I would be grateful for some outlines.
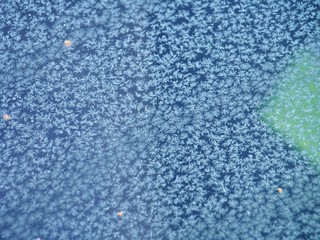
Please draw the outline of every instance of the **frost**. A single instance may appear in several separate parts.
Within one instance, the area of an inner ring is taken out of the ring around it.
[[[0,239],[244,239],[319,238],[319,177],[302,153],[294,149],[292,140],[273,132],[260,118],[260,110],[271,100],[276,88],[281,84],[280,77],[298,51],[304,50],[314,52],[319,48],[319,3],[315,1],[237,1],[149,1],[139,0],[117,1],[56,1],[43,3],[38,1],[28,3],[7,1],[0,7],[0,44],[1,116],[8,113],[13,119],[0,122]],[[314,94],[300,95],[301,99],[312,99]],[[280,127],[291,129],[289,123],[278,123]],[[286,118],[295,118],[295,112],[290,110]],[[73,43],[67,48],[63,42],[68,39]],[[281,196],[277,191],[278,187],[284,188]],[[305,105],[304,112],[310,112],[310,107]],[[124,212],[120,219],[117,212]]]

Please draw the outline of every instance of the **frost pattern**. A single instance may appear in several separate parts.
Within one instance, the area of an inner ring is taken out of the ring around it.
[[[0,7],[0,47],[1,113],[12,115],[12,120],[0,122],[0,238],[5,239],[274,239],[320,239],[320,193],[319,177],[303,155],[294,149],[286,139],[270,130],[259,118],[259,112],[265,101],[271,98],[273,90],[279,83],[279,74],[290,64],[293,54],[304,49],[314,52],[319,48],[319,1],[256,1],[180,0],[174,1],[136,0],[58,1],[5,1]],[[67,39],[73,42],[69,48],[63,44]],[[277,191],[278,187],[284,188],[280,195]]]

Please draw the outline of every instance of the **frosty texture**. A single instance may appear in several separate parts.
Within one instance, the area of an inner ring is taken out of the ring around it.
[[[66,1],[7,1],[0,3],[0,88],[1,116],[6,113],[13,119],[0,122],[0,239],[6,239],[265,239],[320,239],[320,186],[318,176],[305,157],[280,135],[273,132],[259,117],[261,105],[274,96],[274,88],[280,84],[278,75],[286,69],[295,53],[303,49],[313,51],[318,48],[319,24],[319,3],[310,0],[262,1],[181,0],[173,1],[138,0]],[[65,46],[64,40],[71,40],[71,46]]]
[[[295,145],[301,150],[305,151],[312,162],[320,171],[320,56],[309,53],[303,53],[286,73],[287,75],[284,81],[279,88],[279,91],[276,96],[268,105],[264,111],[264,119],[277,131],[293,140]]]

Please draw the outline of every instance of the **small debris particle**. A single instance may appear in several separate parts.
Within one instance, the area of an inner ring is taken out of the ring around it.
[[[71,40],[66,40],[65,39],[64,44],[66,47],[70,47],[72,44]]]
[[[8,114],[4,114],[3,116],[3,120],[6,121],[8,121],[12,119],[12,117]]]

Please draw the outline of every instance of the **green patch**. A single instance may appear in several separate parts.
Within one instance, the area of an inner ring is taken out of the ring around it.
[[[305,53],[297,59],[295,63],[289,67],[284,80],[277,91],[276,95],[264,108],[262,112],[264,121],[276,131],[285,136],[290,138],[295,144],[297,148],[305,153],[318,170],[320,170],[320,59],[319,55],[309,53]]]

